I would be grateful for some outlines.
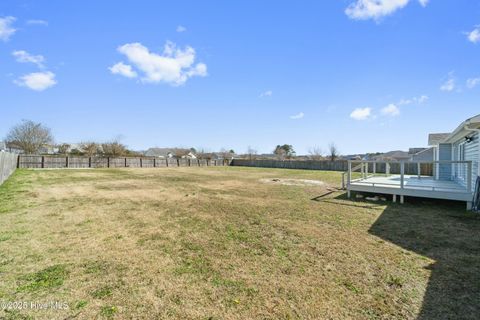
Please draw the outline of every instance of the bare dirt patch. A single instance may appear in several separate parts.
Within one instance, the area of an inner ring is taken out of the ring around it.
[[[263,178],[259,180],[259,181],[263,183],[271,184],[275,184],[291,186],[322,186],[327,187],[327,185],[325,182],[317,180],[301,179],[293,179],[271,178]]]

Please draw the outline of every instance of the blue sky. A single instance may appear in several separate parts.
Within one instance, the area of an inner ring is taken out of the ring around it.
[[[307,153],[310,147],[318,146],[326,150],[329,142],[335,142],[343,154],[393,150],[426,145],[428,133],[453,130],[461,121],[480,112],[480,2],[468,0],[429,0],[231,1],[40,1],[7,1],[0,2],[0,137],[23,118],[44,123],[52,129],[57,142],[104,141],[120,137],[125,144],[137,150],[155,146],[191,146],[217,150],[224,147],[243,153],[249,145],[261,152],[271,152],[276,144],[292,144],[298,153]]]

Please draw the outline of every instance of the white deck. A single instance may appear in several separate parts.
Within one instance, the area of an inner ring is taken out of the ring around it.
[[[472,193],[468,191],[466,187],[459,184],[453,181],[448,181],[436,180],[431,177],[423,176],[419,177],[415,175],[404,175],[404,185],[401,189],[401,175],[381,175],[377,176],[370,176],[366,178],[352,180],[346,188],[350,191],[355,191],[407,196],[466,201],[472,201]]]

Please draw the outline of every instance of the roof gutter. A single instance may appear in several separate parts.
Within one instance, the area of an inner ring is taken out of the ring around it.
[[[470,126],[474,123],[479,123],[480,121],[480,114],[476,116],[466,120],[455,130],[451,133],[449,137],[446,138],[443,142],[443,143],[447,143],[454,142],[455,138],[463,131],[478,132],[480,133],[480,130],[475,128],[471,128]]]

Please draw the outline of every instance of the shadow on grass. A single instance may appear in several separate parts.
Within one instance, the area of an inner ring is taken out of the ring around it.
[[[405,249],[435,260],[428,268],[431,272],[429,281],[424,295],[421,309],[417,317],[418,320],[442,319],[479,319],[480,312],[480,215],[465,211],[465,202],[448,201],[408,197],[404,205],[388,202],[370,202],[363,200],[346,201],[346,193],[334,197],[315,198],[311,200],[375,209],[379,206],[386,207],[380,216],[369,229],[369,233],[399,246]]]
[[[465,202],[459,202],[408,198],[408,203],[403,205],[389,203],[382,214],[369,229],[370,233],[403,248],[417,253],[435,260],[429,267],[431,274],[423,300],[422,307],[417,319],[423,320],[432,319],[478,319],[480,312],[480,216],[465,211]]]

